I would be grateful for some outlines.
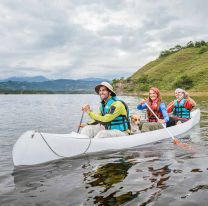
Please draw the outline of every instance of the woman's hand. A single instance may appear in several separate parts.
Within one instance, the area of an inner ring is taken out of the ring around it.
[[[185,98],[189,100],[190,98],[190,96],[188,92],[185,93]]]
[[[165,120],[164,119],[160,119],[157,121],[161,124],[164,124],[165,122]]]
[[[197,106],[196,105],[196,102],[190,97],[189,93],[186,92],[186,99],[189,100],[193,107]]]
[[[141,104],[147,103],[147,99],[145,98],[141,100],[140,103]]]

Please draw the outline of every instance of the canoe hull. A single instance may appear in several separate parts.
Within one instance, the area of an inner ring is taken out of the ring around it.
[[[15,144],[13,148],[13,161],[15,166],[30,165],[34,165],[43,163],[63,158],[73,157],[81,155],[105,151],[111,151],[125,149],[134,147],[158,141],[164,139],[170,138],[170,137],[165,129],[159,129],[161,130],[150,131],[152,132],[141,133],[129,136],[115,137],[95,139],[91,139],[84,135],[81,135],[73,132],[69,134],[55,134],[43,133],[32,131],[28,131],[21,135]],[[182,124],[178,125],[168,128],[175,137],[186,132],[194,126],[199,123],[200,119],[200,110],[198,109],[191,113],[192,118],[188,121]]]

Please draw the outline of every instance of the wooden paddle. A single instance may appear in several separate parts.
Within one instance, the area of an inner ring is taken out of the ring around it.
[[[165,129],[172,139],[174,144],[175,144],[181,147],[182,148],[193,152],[192,148],[187,144],[183,143],[180,141],[175,137],[173,135],[168,128],[167,129],[165,125],[161,123],[161,124],[163,127]],[[155,117],[158,121],[159,123],[159,119],[158,117],[147,103],[145,103],[145,104]]]
[[[82,123],[84,115],[85,112],[83,110],[82,114],[78,128],[77,132],[78,134],[80,130],[80,126]]]

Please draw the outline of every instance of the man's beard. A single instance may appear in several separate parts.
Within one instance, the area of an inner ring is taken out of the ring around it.
[[[109,98],[109,94],[108,96],[102,97],[104,98],[100,97],[101,101],[105,101]]]

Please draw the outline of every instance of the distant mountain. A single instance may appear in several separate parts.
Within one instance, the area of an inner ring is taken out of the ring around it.
[[[5,91],[9,93],[13,93],[15,91],[19,91],[22,93],[27,93],[27,91],[32,94],[35,90],[36,91],[35,93],[41,92],[64,93],[94,93],[94,89],[97,84],[98,84],[105,79],[103,79],[95,78],[94,80],[90,78],[89,80],[83,79],[76,80],[68,79],[63,79],[51,80],[40,82],[28,82],[26,81],[22,82],[18,81],[14,81],[0,82],[0,93],[5,93]]]
[[[26,77],[19,77],[13,76],[15,77],[11,77],[6,79],[0,80],[0,82],[6,82],[10,81],[19,82],[42,82],[50,80],[43,76]]]
[[[77,79],[79,80],[88,81],[101,81],[99,82],[108,81],[108,82],[110,81],[105,79],[99,78],[95,78],[91,77],[91,78]]]

